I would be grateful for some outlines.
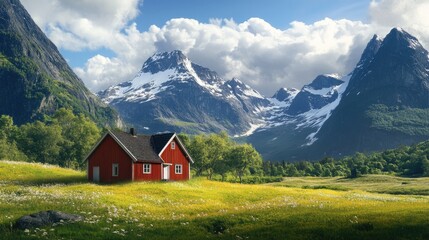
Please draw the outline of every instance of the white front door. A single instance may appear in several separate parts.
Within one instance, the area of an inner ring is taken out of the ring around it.
[[[163,172],[164,170],[163,175],[163,180],[169,180],[170,176],[170,165],[163,165]]]
[[[99,167],[97,166],[95,167],[93,167],[93,182],[98,182],[96,183],[100,182],[99,169]]]

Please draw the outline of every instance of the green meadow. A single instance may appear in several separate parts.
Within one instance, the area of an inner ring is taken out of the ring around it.
[[[284,182],[262,185],[255,185],[224,183],[198,178],[185,182],[144,182],[107,185],[98,185],[86,182],[85,173],[43,164],[0,161],[0,239],[429,239],[429,178],[414,179],[380,175],[366,176],[355,179],[329,178],[285,178]],[[63,223],[39,229],[15,230],[12,225],[20,216],[44,210],[56,210],[85,216],[85,221],[67,224]]]

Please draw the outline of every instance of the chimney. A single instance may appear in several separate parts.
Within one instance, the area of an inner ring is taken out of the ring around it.
[[[133,136],[136,136],[136,132],[134,128],[130,128],[130,129],[129,133]]]

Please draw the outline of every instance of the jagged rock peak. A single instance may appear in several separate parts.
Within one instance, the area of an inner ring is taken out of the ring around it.
[[[383,45],[392,45],[392,47],[407,47],[415,49],[423,48],[419,41],[418,41],[416,37],[413,36],[401,28],[393,28],[385,38],[383,42]]]
[[[343,82],[344,81],[340,80],[340,76],[336,74],[325,74],[317,76],[309,85],[305,85],[312,88],[316,90],[320,90],[321,89],[339,85],[343,83]]]
[[[368,43],[362,54],[360,59],[358,63],[356,68],[362,68],[372,61],[375,55],[378,51],[383,41],[383,39],[379,37],[376,33]]]
[[[145,72],[149,72],[153,74],[159,72],[164,71],[168,69],[174,68],[184,64],[190,60],[184,55],[182,51],[178,50],[173,50],[175,51],[167,52],[162,52],[156,53],[147,60],[144,64],[141,71],[147,73]]]
[[[236,79],[235,77],[230,80],[224,83],[231,89],[232,89],[235,94],[241,94],[245,96],[252,97],[261,98],[259,99],[264,99],[264,97],[257,91],[237,78]]]
[[[227,84],[231,86],[232,87],[237,87],[250,88],[250,87],[237,78],[233,77],[235,78],[230,79],[232,80],[227,81]]]
[[[284,101],[288,99],[292,96],[295,96],[299,91],[298,89],[292,88],[281,88],[271,97],[277,99],[279,101]]]

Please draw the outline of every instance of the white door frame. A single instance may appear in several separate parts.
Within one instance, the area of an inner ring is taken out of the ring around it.
[[[170,179],[170,168],[171,164],[163,164],[163,176],[162,180],[166,180],[166,181]]]
[[[93,169],[93,182],[98,182],[96,183],[100,182],[100,167],[98,166],[94,166]]]

